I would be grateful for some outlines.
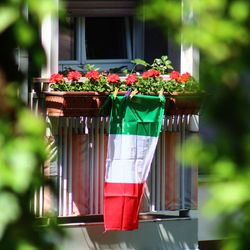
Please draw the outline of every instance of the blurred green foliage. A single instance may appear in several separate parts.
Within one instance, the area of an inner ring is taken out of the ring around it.
[[[218,213],[222,219],[221,227],[228,238],[222,249],[229,250],[237,250],[248,249],[250,244],[250,135],[250,124],[248,116],[250,100],[249,60],[250,56],[250,4],[248,0],[189,0],[181,2],[174,0],[144,0],[139,12],[144,17],[149,20],[154,20],[180,42],[197,46],[200,50],[201,55],[200,74],[200,81],[208,95],[201,115],[211,133],[208,138],[191,138],[185,150],[187,160],[199,159],[200,165],[204,166],[214,179],[211,183],[211,191],[213,196],[206,208],[209,212]],[[0,249],[15,250],[56,249],[56,245],[60,240],[59,233],[54,225],[41,228],[30,211],[30,199],[33,192],[42,182],[39,171],[40,164],[45,160],[46,153],[43,139],[44,129],[43,121],[30,112],[16,95],[19,84],[24,77],[17,69],[15,61],[15,52],[17,47],[28,50],[32,57],[32,62],[38,69],[45,60],[45,55],[42,48],[38,31],[43,18],[57,13],[57,1],[49,0],[0,0],[0,48],[1,52],[0,63],[0,208]]]
[[[33,67],[40,68],[45,61],[45,55],[42,47],[39,31],[42,20],[48,16],[57,14],[58,10],[58,6],[57,1],[51,0],[35,1],[37,0],[1,0],[0,5],[0,86],[0,188],[0,249],[17,250],[52,250],[56,249],[60,242],[60,238],[61,232],[54,223],[42,227],[40,222],[35,217],[31,208],[31,201],[35,191],[41,186],[44,181],[41,175],[41,167],[46,158],[46,147],[44,138],[45,132],[45,123],[43,119],[29,110],[29,109],[21,100],[18,95],[18,90],[22,82],[27,76],[20,72],[16,63],[16,48],[25,50],[32,55],[32,59]]]
[[[138,10],[146,19],[157,22],[167,33],[176,38],[178,42],[188,45],[192,44],[200,49],[200,82],[207,93],[201,114],[202,125],[201,130],[207,133],[201,133],[201,137],[196,136],[187,141],[184,151],[184,155],[187,161],[191,163],[198,159],[201,166],[205,168],[212,180],[209,184],[212,197],[206,207],[206,212],[214,213],[220,216],[222,222],[218,226],[224,233],[227,238],[222,247],[225,250],[238,250],[249,249],[250,241],[250,125],[249,115],[250,97],[250,0],[191,0],[183,1],[165,0],[145,0]]]

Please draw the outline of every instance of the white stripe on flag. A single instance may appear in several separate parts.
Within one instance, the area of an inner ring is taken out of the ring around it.
[[[110,134],[108,144],[108,151],[106,163],[106,170],[105,181],[113,183],[143,183],[146,181],[150,168],[150,167],[157,143],[159,137],[143,136],[134,135],[114,134]]]

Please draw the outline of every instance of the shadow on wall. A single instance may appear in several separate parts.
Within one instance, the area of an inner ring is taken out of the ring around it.
[[[194,250],[198,249],[197,228],[197,219],[171,219],[173,220],[168,220],[149,222],[141,222],[138,230],[132,231],[112,231],[104,232],[104,229],[102,225],[85,227],[81,229],[83,233],[85,240],[88,239],[88,245],[89,249],[113,249],[117,250],[121,249],[128,250],[126,249],[133,250],[133,249],[140,250],[162,250],[166,249],[173,250]]]

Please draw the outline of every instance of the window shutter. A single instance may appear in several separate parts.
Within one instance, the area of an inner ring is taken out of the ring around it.
[[[130,16],[134,14],[134,12],[136,4],[136,0],[126,1],[127,0],[121,1],[114,0],[112,1],[66,1],[66,9],[70,16],[83,16],[87,17],[89,16],[93,17],[120,16]]]

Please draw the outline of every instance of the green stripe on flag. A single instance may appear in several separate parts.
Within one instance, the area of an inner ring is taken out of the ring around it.
[[[135,95],[134,97],[126,99],[126,96],[118,96],[114,99],[112,95],[112,108],[110,122],[110,134],[123,134],[132,135],[155,136],[159,136],[162,120],[164,112],[165,103],[165,99],[164,97],[144,95]]]

